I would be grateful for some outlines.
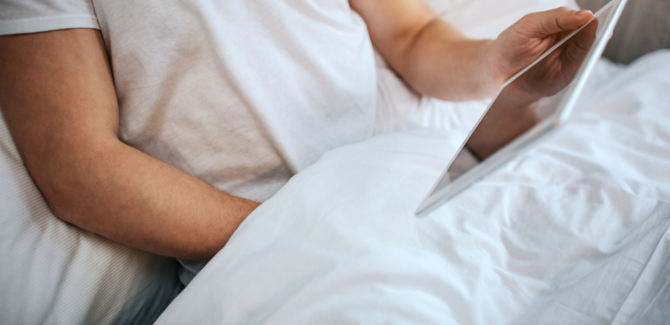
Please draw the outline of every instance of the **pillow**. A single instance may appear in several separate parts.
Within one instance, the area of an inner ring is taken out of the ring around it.
[[[468,128],[472,127],[488,104],[489,100],[464,102],[450,102],[429,98],[425,98],[409,89],[403,82],[386,64],[381,56],[377,54],[379,91],[376,130],[377,134],[421,128],[435,128],[439,129]],[[534,12],[543,11],[563,6],[575,9],[580,8],[573,0],[521,0],[509,1],[487,0],[424,0],[443,19],[459,29],[468,36],[477,39],[487,38],[493,39],[504,30],[525,15]]]
[[[114,243],[97,235],[82,230],[57,219],[52,213],[24,167],[4,120],[0,115],[0,259],[3,263],[0,272],[0,324],[146,324],[154,321],[182,288],[176,276],[177,264],[173,259],[156,256]]]
[[[670,1],[664,0],[641,0],[639,1],[629,1],[620,18],[618,24],[614,30],[613,36],[604,52],[603,56],[607,57],[615,62],[625,63],[629,63],[643,55],[662,48],[670,48]],[[606,4],[609,0],[579,0],[579,5],[584,8],[590,9],[594,11]]]

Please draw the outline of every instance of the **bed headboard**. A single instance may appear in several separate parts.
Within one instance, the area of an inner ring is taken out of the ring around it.
[[[605,51],[604,56],[616,62],[628,63],[642,55],[660,48],[670,48],[670,1],[666,0],[629,0],[617,26],[615,30],[614,35]],[[583,8],[593,10],[594,12],[610,0],[577,0],[578,4]]]

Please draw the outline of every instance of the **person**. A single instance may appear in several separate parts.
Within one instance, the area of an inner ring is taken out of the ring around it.
[[[3,115],[27,168],[55,216],[62,220],[115,241],[153,253],[191,260],[208,260],[222,248],[242,221],[262,202],[270,198],[294,174],[310,165],[328,150],[373,136],[377,90],[373,49],[377,49],[402,79],[420,94],[453,101],[490,98],[505,80],[543,53],[563,35],[589,21],[593,13],[560,8],[525,16],[494,40],[471,40],[437,16],[422,0],[351,0],[195,1],[3,0],[0,10],[0,102]],[[577,38],[565,44],[542,74],[565,72],[588,49],[587,40]],[[521,100],[506,111],[507,128],[527,128],[534,116]],[[540,81],[529,80],[520,94],[531,94],[557,78]]]

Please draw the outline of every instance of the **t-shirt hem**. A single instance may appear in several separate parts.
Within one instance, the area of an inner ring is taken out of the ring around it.
[[[68,16],[62,16],[46,18],[11,20],[0,21],[0,35],[4,35],[21,34],[41,32],[73,28],[87,28],[100,29],[98,22],[96,17],[84,15],[70,15]]]

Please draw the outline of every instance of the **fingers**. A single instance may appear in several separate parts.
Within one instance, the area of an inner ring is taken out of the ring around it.
[[[588,22],[593,16],[593,12],[586,10],[575,11],[565,7],[561,7],[553,10],[531,14],[526,16],[519,21],[519,31],[528,37],[537,38],[543,38],[561,32],[573,30]]]
[[[563,52],[564,70],[567,75],[574,75],[576,72],[593,44],[596,37],[596,33],[598,26],[598,20],[596,19],[574,36],[566,45],[565,51]]]
[[[587,52],[590,48],[594,41],[596,37],[596,32],[598,28],[599,23],[597,19],[595,19],[590,23],[582,30],[576,34],[573,38],[571,43],[576,48],[574,49],[583,52]]]

